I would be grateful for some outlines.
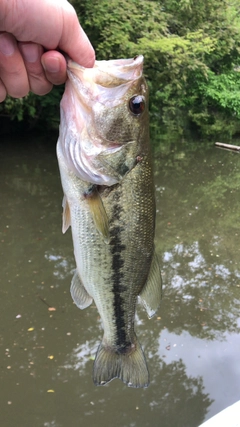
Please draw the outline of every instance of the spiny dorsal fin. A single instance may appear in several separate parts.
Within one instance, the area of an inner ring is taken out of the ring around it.
[[[154,250],[153,257],[148,277],[147,281],[139,296],[140,301],[143,306],[147,312],[149,318],[153,317],[159,307],[161,301],[162,287],[161,274],[157,256]]]
[[[63,234],[65,233],[71,224],[70,209],[67,200],[66,195],[64,195],[62,205],[63,209],[62,222],[62,230]]]
[[[76,270],[72,279],[71,284],[70,290],[73,301],[74,301],[78,308],[83,309],[87,307],[91,304],[93,300],[88,293],[83,285],[79,276],[77,270]]]
[[[107,214],[105,209],[100,195],[98,191],[96,186],[93,186],[89,192],[86,194],[85,192],[85,197],[87,202],[94,221],[95,226],[99,233],[103,236],[105,243],[109,243],[109,227]]]

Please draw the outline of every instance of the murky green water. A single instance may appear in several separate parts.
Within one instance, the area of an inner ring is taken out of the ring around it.
[[[48,137],[29,135],[25,137],[0,138],[0,254],[1,258],[0,281],[1,311],[0,334],[0,427],[61,427],[96,426],[137,427],[159,426],[164,427],[195,427],[222,409],[240,399],[240,366],[239,361],[240,339],[240,263],[240,156],[216,148],[204,149],[201,144],[177,144],[155,156],[157,211],[156,245],[163,273],[164,291],[162,304],[157,316],[149,320],[139,306],[137,317],[137,333],[145,351],[151,376],[151,386],[145,390],[129,389],[117,379],[104,387],[94,387],[91,374],[94,355],[102,335],[100,320],[94,305],[81,312],[72,302],[69,289],[74,263],[70,231],[64,236],[61,232],[61,208],[62,194],[55,151],[56,134]]]

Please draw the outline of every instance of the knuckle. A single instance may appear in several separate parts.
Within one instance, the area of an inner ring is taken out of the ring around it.
[[[43,78],[39,78],[39,76],[33,76],[28,80],[30,81],[30,85],[31,91],[37,95],[39,95],[41,96],[46,94],[50,92],[52,88],[53,85],[45,79]]]

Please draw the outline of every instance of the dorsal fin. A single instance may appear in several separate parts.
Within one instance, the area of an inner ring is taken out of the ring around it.
[[[149,318],[153,317],[157,310],[160,304],[162,291],[162,287],[161,274],[157,256],[154,250],[154,252],[151,265],[148,277],[146,283],[139,296],[140,301],[143,306],[147,312]]]

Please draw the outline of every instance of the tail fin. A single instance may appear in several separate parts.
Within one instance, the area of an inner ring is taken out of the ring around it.
[[[121,379],[124,383],[130,387],[139,388],[148,387],[149,383],[149,374],[144,354],[140,345],[136,337],[135,350],[128,354],[119,354],[115,352],[101,343],[99,346],[96,356],[93,369],[93,380],[95,385],[104,385],[115,378]]]

